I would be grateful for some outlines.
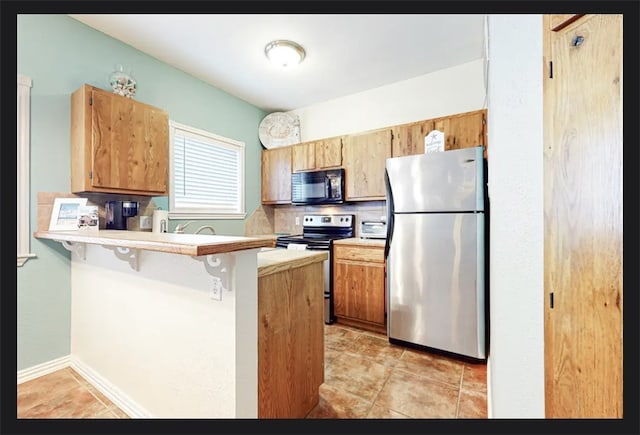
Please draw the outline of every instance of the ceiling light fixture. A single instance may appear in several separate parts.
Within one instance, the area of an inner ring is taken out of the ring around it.
[[[279,66],[285,67],[294,66],[300,63],[305,57],[305,51],[302,46],[292,41],[286,40],[275,40],[265,45],[265,55],[270,61]]]

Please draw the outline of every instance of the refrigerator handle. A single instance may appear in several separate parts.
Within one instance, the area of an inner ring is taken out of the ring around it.
[[[387,171],[385,167],[385,174],[384,181],[385,179],[386,196],[387,222],[386,229],[387,227],[387,232],[384,251],[384,258],[387,259],[390,248],[390,244],[392,240],[394,225],[394,207],[393,196],[392,192],[389,177]]]

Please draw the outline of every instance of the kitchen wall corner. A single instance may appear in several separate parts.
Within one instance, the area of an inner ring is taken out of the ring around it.
[[[275,234],[275,229],[274,207],[270,205],[259,205],[256,209],[245,221],[244,226],[244,236],[250,236],[271,234]]]

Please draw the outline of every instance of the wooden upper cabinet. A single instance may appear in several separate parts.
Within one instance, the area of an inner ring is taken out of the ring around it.
[[[396,126],[392,128],[393,133],[392,146],[392,156],[395,157],[419,154],[424,153],[424,140],[426,135],[434,129],[434,120],[426,120],[423,121],[400,125]]]
[[[324,139],[315,143],[315,168],[320,169],[338,167],[342,166],[342,137],[336,137],[332,138]]]
[[[434,119],[434,129],[445,133],[445,151],[480,146],[485,146],[485,154],[486,152],[486,131],[485,127],[486,123],[486,109],[470,112]]]
[[[293,172],[300,171],[310,170],[315,169],[315,142],[309,142],[300,144],[291,147],[292,155],[292,168]]]
[[[321,169],[330,168],[341,167],[342,163],[342,137],[334,137],[310,142],[306,142],[301,144],[292,146],[292,168],[293,172]]]
[[[292,161],[292,147],[283,147],[262,151],[262,166],[261,171],[262,175],[261,192],[262,204],[282,204],[291,203],[291,183]]]
[[[443,132],[445,136],[445,150],[449,150],[480,146],[484,146],[485,157],[487,157],[487,131],[486,127],[487,109],[469,112],[411,123],[393,126],[392,153],[393,157],[412,155],[424,153],[424,138],[433,130],[438,130]]]
[[[383,129],[366,133],[346,136],[343,146],[343,165],[345,169],[345,191],[346,200],[352,201],[363,200],[384,200],[386,196],[384,177],[386,159],[391,157],[391,129]]]
[[[71,189],[72,193],[90,192],[117,193],[156,196],[168,195],[169,131],[168,113],[161,109],[88,85],[84,85],[71,95]]]

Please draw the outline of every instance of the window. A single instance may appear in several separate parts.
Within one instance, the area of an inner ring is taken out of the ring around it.
[[[17,266],[20,267],[30,258],[35,257],[35,254],[29,253],[30,249],[30,202],[29,198],[30,192],[29,178],[30,138],[30,91],[32,84],[31,78],[18,73],[17,78]]]
[[[245,143],[170,121],[171,158],[170,207],[170,217],[182,219],[243,219],[245,215],[244,184],[244,165]]]

